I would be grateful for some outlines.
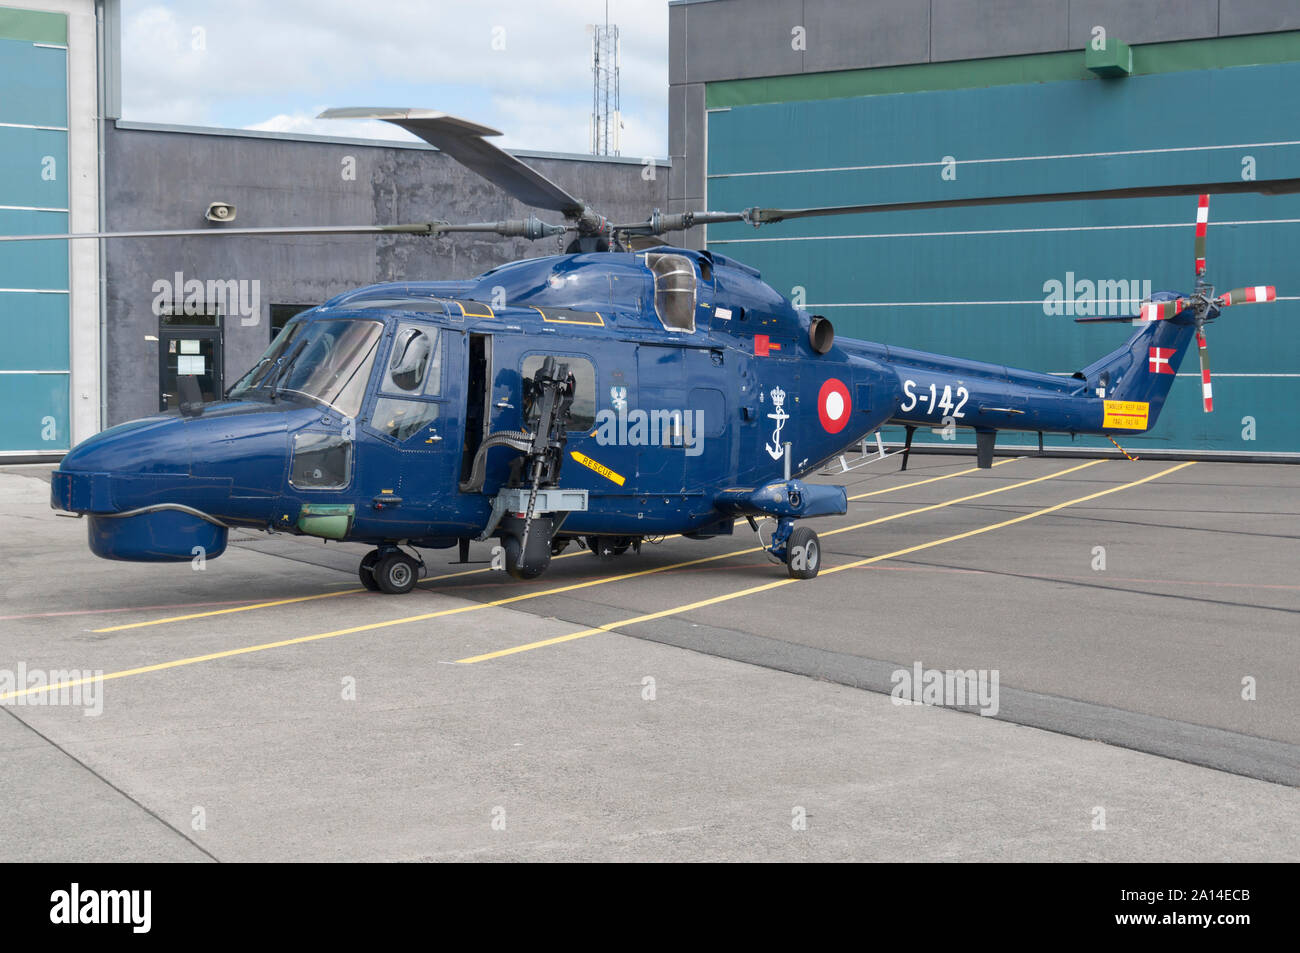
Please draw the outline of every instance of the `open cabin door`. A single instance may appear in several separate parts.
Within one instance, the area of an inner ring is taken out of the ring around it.
[[[468,333],[462,335],[461,348],[464,364],[460,375],[463,385],[463,440],[460,448],[458,484],[469,480],[475,456],[488,432],[492,418],[492,407],[490,381],[492,376],[493,344],[492,336],[488,334]]]

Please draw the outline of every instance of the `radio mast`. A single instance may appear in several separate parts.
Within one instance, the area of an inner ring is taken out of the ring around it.
[[[618,26],[609,24],[607,0],[605,24],[592,26],[593,107],[591,117],[591,151],[593,155],[620,155],[620,142],[621,120],[619,96],[620,42]]]

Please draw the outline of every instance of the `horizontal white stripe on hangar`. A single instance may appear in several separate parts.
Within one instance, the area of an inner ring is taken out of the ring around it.
[[[52,131],[69,132],[68,126],[58,126],[0,122],[0,128],[14,128]]]
[[[708,245],[863,239],[890,239],[955,236],[976,236],[1010,234],[1128,230],[1195,227],[1196,222],[1184,221],[1168,223],[1034,227],[994,229],[855,234],[723,239],[709,239]],[[1280,219],[1209,222],[1209,227],[1281,224],[1300,224],[1300,218],[1285,218]]]
[[[1300,145],[1300,140],[1216,145],[1203,145],[1082,153],[994,157],[957,160],[956,165],[992,164],[1000,163],[1110,157],[1195,152],[1204,151],[1270,148]],[[707,177],[711,179],[783,175],[832,173],[837,172],[936,167],[944,165],[943,160],[917,162],[797,169],[717,173],[710,173]]]

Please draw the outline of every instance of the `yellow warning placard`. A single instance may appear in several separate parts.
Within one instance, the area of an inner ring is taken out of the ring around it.
[[[625,478],[611,469],[579,452],[571,450],[570,455],[575,461],[620,486],[624,486]]]
[[[1104,405],[1103,429],[1116,428],[1121,429],[1144,430],[1149,427],[1149,406],[1148,402],[1105,400]]]

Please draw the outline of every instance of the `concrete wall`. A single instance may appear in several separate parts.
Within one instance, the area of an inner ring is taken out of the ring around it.
[[[203,215],[210,201],[236,204],[236,226],[386,224],[435,220],[478,221],[525,217],[533,212],[437,151],[423,145],[399,146],[309,137],[192,129],[180,130],[118,122],[107,137],[107,227],[111,230],[205,227]],[[504,262],[562,251],[557,238],[534,242],[467,235],[441,239],[401,236],[356,236],[245,238],[122,239],[109,243],[107,257],[109,424],[155,413],[158,401],[158,344],[146,338],[157,335],[159,320],[152,310],[154,282],[182,273],[186,279],[259,281],[259,312],[250,318],[225,317],[225,382],[227,386],[258,358],[268,342],[270,304],[317,304],[342,291],[378,281],[452,279],[472,276]],[[519,153],[546,176],[616,220],[636,221],[667,205],[669,167],[658,166],[654,180],[645,179],[640,159],[598,159]],[[538,217],[558,223],[559,213],[542,213]],[[343,175],[354,164],[355,179]]]
[[[1104,25],[1109,33],[1130,45],[1300,29],[1300,4],[1293,0],[674,0],[670,5],[670,156],[676,171],[669,211],[706,207],[705,151],[706,137],[704,84],[717,81],[1084,49],[1094,25]],[[793,29],[803,27],[803,50],[795,49]],[[685,239],[699,248],[698,228]]]

